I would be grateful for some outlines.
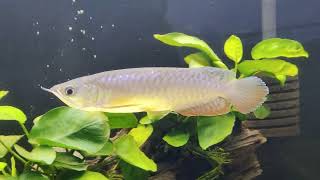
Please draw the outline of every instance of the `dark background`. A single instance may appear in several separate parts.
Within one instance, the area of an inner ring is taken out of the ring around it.
[[[12,93],[0,104],[8,104],[16,106],[22,109],[32,118],[45,112],[51,108],[61,105],[59,101],[47,93],[40,90],[39,85],[48,87],[66,80],[85,75],[113,69],[149,66],[185,66],[183,59],[184,51],[164,45],[154,39],[152,35],[156,33],[165,33],[177,31],[197,36],[208,42],[221,57],[223,57],[222,49],[224,40],[231,34],[235,34],[241,37],[244,43],[245,51],[249,52],[253,45],[261,39],[261,0],[255,0],[139,0],[78,0],[74,3],[70,0],[0,0],[0,89],[8,89]],[[259,157],[262,161],[264,172],[258,179],[285,179],[289,180],[298,179],[318,179],[320,155],[320,122],[318,118],[319,98],[320,87],[318,78],[320,52],[318,48],[320,44],[320,0],[277,0],[277,28],[279,37],[291,38],[302,42],[311,55],[309,60],[297,60],[300,67],[301,93],[301,135],[297,137],[270,139],[259,151]],[[0,129],[1,133],[13,134],[19,132],[15,123],[1,123]],[[84,14],[77,16],[77,10],[84,9]],[[85,36],[80,32],[81,28],[86,31]],[[68,31],[70,25],[73,31]],[[30,118],[28,126],[32,125]]]

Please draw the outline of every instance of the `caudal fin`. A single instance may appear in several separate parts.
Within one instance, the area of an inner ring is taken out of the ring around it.
[[[236,110],[244,114],[248,113],[253,111],[258,107],[266,100],[266,96],[269,92],[269,90],[265,83],[259,78],[257,77],[246,77],[248,78],[238,79],[230,82],[230,83],[227,90],[226,91],[227,96]]]

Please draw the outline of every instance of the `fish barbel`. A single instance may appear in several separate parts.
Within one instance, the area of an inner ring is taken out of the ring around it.
[[[66,104],[71,107],[89,111],[99,111],[115,113],[146,112],[157,114],[165,114],[169,112],[175,112],[187,116],[210,116],[226,114],[233,108],[238,111],[245,114],[253,111],[266,100],[266,96],[269,91],[265,83],[259,78],[254,76],[240,79],[237,79],[233,71],[210,67],[194,68],[181,68],[155,67],[153,68],[137,68],[108,71],[78,78],[56,85],[49,89],[42,88],[52,93]]]

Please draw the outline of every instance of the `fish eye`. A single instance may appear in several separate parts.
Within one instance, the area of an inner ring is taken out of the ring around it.
[[[65,94],[68,96],[70,96],[74,94],[75,92],[73,87],[67,87],[65,90]]]

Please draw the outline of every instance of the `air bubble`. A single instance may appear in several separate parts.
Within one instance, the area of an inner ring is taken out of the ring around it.
[[[115,26],[115,24],[110,25],[112,26],[113,29]]]
[[[40,33],[41,32],[37,31],[36,34],[39,35]]]
[[[82,48],[82,51],[86,51],[86,48]]]
[[[72,31],[73,28],[70,26],[68,27],[69,31]]]
[[[80,31],[84,36],[86,33],[87,32],[83,29],[81,29]]]
[[[97,57],[96,53],[95,55],[94,53],[93,58],[96,59]]]
[[[93,37],[90,39],[94,41],[95,39],[95,37]]]
[[[46,67],[49,68],[50,66],[51,65],[47,64]]]
[[[70,41],[71,43],[75,41],[74,40],[73,37]]]
[[[77,13],[79,15],[84,14],[84,10],[78,10]]]

